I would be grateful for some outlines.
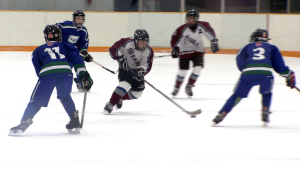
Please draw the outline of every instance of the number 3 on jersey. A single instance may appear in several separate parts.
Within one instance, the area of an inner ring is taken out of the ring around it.
[[[261,47],[258,48],[254,49],[253,48],[253,52],[259,51],[257,52],[259,53],[254,53],[254,54],[253,58],[252,56],[253,60],[260,60],[265,59],[264,52],[265,54],[265,49]]]
[[[60,59],[66,58],[65,57],[65,55],[59,53],[59,47],[56,47],[52,48],[45,48],[44,52],[47,52],[50,56],[52,59],[57,59],[55,53],[57,53],[59,55]]]

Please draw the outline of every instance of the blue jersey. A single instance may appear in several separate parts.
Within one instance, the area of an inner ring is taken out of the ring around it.
[[[242,73],[241,78],[244,79],[263,78],[267,76],[273,76],[272,73],[272,69],[273,69],[278,73],[282,75],[284,75],[288,73],[289,69],[285,64],[281,54],[278,48],[274,45],[268,44],[270,43],[260,42],[254,42],[247,45],[242,49],[239,52],[236,59],[237,65],[239,69]]]
[[[32,61],[36,71],[36,73],[38,77],[62,76],[73,76],[72,71],[72,66],[70,65],[74,65],[76,74],[77,73],[78,75],[80,71],[86,71],[85,69],[84,60],[80,57],[78,49],[70,44],[66,43],[61,43],[52,41],[40,46],[36,48],[32,54]]]
[[[63,21],[65,22],[55,24],[61,29],[62,33],[62,42],[64,42],[72,44],[78,48],[80,50],[86,50],[88,49],[89,41],[88,32],[87,30],[83,25],[82,28],[78,29],[75,27],[72,21]]]

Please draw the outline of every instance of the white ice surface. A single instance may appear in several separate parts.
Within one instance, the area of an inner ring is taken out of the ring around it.
[[[191,100],[186,96],[182,87],[178,96],[175,101],[189,111],[201,108],[203,113],[195,118],[191,118],[157,92],[147,85],[143,95],[139,100],[125,101],[122,109],[115,111],[110,115],[103,115],[102,112],[104,107],[118,83],[117,76],[110,73],[93,63],[87,63],[86,66],[94,81],[94,85],[87,97],[86,112],[84,125],[80,135],[70,135],[64,127],[70,121],[60,102],[56,98],[56,89],[54,91],[47,108],[42,108],[34,118],[34,122],[25,133],[17,137],[8,136],[9,128],[18,125],[37,81],[36,75],[31,60],[31,52],[0,52],[1,83],[0,150],[0,169],[18,169],[22,168],[55,169],[90,169],[94,168],[101,169],[119,168],[138,169],[174,169],[200,169],[220,168],[237,169],[281,169],[285,168],[292,169],[300,168],[300,93],[296,90],[285,87],[285,79],[274,73],[275,81],[271,110],[271,122],[267,127],[263,127],[260,120],[261,98],[258,92],[258,87],[253,88],[247,98],[241,101],[218,127],[211,127],[211,122],[231,94],[235,84],[240,74],[235,64],[235,55],[206,54],[205,59],[205,66],[194,88],[194,96]],[[146,80],[170,97],[173,89],[178,64],[178,60],[170,57],[155,58],[151,72],[146,76]],[[107,53],[91,53],[97,62],[110,69],[117,70],[117,62],[111,59]],[[285,61],[296,74],[296,78],[300,81],[300,58],[284,57]],[[83,93],[78,92],[74,84],[72,96],[77,109],[81,112],[83,100]]]

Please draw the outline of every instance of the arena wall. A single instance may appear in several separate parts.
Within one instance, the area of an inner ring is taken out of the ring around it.
[[[288,56],[300,56],[300,21],[300,15],[296,14],[239,14],[217,13],[200,13],[200,20],[209,22],[214,29],[217,36],[222,53],[235,53],[242,47],[249,42],[249,35],[257,28],[261,28],[268,29],[272,40],[269,42],[276,45]],[[85,25],[88,29],[90,41],[90,51],[107,51],[108,47],[112,45],[117,40],[123,37],[132,37],[135,29],[142,28],[147,30],[150,36],[150,45],[160,52],[170,52],[170,38],[175,29],[185,22],[185,13],[176,12],[170,13],[144,12],[145,13],[135,12],[86,12],[86,18]],[[0,15],[3,16],[0,22],[0,35],[1,39],[0,44],[0,51],[31,50],[44,43],[44,40],[42,31],[47,24],[52,24],[68,20],[72,20],[72,15],[73,11],[64,12],[38,11],[0,11]],[[205,39],[205,46],[210,48],[210,42]]]

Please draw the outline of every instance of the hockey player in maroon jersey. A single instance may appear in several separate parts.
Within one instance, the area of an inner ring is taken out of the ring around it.
[[[173,97],[177,95],[180,87],[189,69],[189,64],[191,60],[193,63],[193,67],[192,72],[189,78],[188,83],[185,88],[185,92],[189,97],[193,96],[192,88],[200,74],[201,69],[204,67],[204,46],[202,38],[204,36],[211,41],[211,49],[213,53],[217,52],[219,51],[218,40],[213,29],[208,22],[198,21],[199,17],[199,13],[193,9],[186,12],[186,23],[177,28],[173,35],[172,34],[171,43],[172,50],[171,54],[173,58],[179,58],[179,71],[177,75],[174,89],[172,93]],[[181,53],[189,53],[187,54],[179,54]]]
[[[123,100],[130,100],[137,99],[141,97],[145,88],[144,80],[144,76],[149,73],[152,67],[153,57],[154,54],[152,48],[148,45],[149,41],[149,36],[145,29],[137,29],[134,34],[134,39],[127,38],[123,38],[116,42],[109,50],[112,59],[117,60],[119,64],[119,76],[118,74],[119,83],[112,95],[109,101],[104,108],[104,114],[110,114],[112,111],[114,106],[117,105],[117,108],[121,109]]]

